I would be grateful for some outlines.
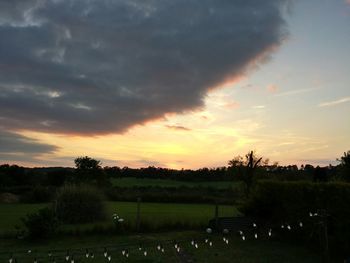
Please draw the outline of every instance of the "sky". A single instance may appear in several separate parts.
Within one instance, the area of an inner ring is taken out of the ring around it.
[[[261,156],[283,165],[293,164],[336,165],[339,157],[350,148],[350,16],[350,0],[220,0],[114,0],[6,0],[0,2],[0,162],[32,167],[45,166],[74,166],[74,157],[87,156],[101,160],[103,166],[138,167],[154,166],[178,169],[225,166],[230,159],[254,149]]]

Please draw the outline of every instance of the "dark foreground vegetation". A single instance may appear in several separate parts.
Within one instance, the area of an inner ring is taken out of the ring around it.
[[[299,244],[317,253],[327,262],[327,258],[343,259],[349,256],[350,246],[350,151],[341,156],[337,166],[317,167],[307,164],[300,167],[295,165],[281,166],[276,163],[271,165],[269,161],[258,156],[252,151],[243,157],[238,156],[229,161],[227,167],[207,168],[196,170],[179,170],[151,167],[138,169],[113,167],[102,167],[100,161],[87,157],[80,157],[75,160],[76,168],[27,168],[6,164],[0,166],[0,231],[2,239],[8,242],[14,237],[28,239],[54,239],[59,237],[87,235],[125,235],[138,232],[162,231],[196,229],[201,233],[208,225],[209,220],[216,216],[247,216],[259,225],[255,234],[268,233],[273,229],[271,239],[280,244]],[[215,205],[219,205],[225,212],[215,213]],[[9,227],[13,231],[3,231]],[[228,233],[232,237],[238,233]]]
[[[57,262],[65,262],[68,250],[70,256],[77,262],[109,262],[104,256],[105,249],[107,250],[112,262],[162,262],[166,263],[185,262],[184,259],[189,259],[194,262],[209,263],[229,263],[233,262],[246,263],[258,262],[263,263],[293,263],[297,262],[306,263],[311,263],[320,262],[320,256],[316,253],[306,249],[299,245],[293,245],[274,241],[258,240],[251,239],[244,242],[238,237],[229,237],[229,244],[224,243],[221,235],[214,234],[210,236],[211,246],[204,242],[208,235],[195,231],[175,231],[177,232],[159,233],[150,233],[146,235],[129,235],[109,236],[111,235],[98,236],[94,235],[81,237],[69,237],[35,242],[6,240],[0,250],[0,262],[7,262],[11,257],[16,258],[18,263],[27,262],[33,262],[35,258],[43,262],[52,262],[53,258]],[[174,246],[176,241],[181,249],[179,254]],[[198,247],[191,245],[191,240],[196,240]],[[123,250],[128,252],[128,258],[122,255]],[[160,245],[164,252],[156,248]],[[143,256],[145,251],[147,251],[147,256]],[[15,252],[11,255],[7,251]],[[88,252],[90,257],[85,257]],[[31,253],[27,253],[30,249]],[[93,254],[94,258],[90,258]]]

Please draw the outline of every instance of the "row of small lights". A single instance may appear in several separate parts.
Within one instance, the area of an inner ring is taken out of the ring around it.
[[[108,252],[107,248],[104,248],[103,256],[109,263],[112,259],[112,256]],[[75,263],[74,257],[70,255],[68,250],[64,258],[66,262]],[[229,240],[225,235],[229,234],[229,230],[224,228],[223,232],[224,236],[223,237],[223,242],[228,245],[229,244]],[[145,258],[148,254],[148,251],[140,244],[138,249],[142,254]],[[119,217],[117,214],[113,214],[112,219],[117,222],[120,223],[124,222],[124,219]],[[122,257],[129,258],[129,249],[122,249],[121,251]],[[88,258],[94,259],[95,256],[94,253],[90,253],[88,249],[86,249],[85,257]],[[174,240],[174,248],[178,254],[181,250],[180,244]],[[160,244],[156,245],[156,250],[162,253],[165,253],[165,248]],[[290,224],[281,224],[280,229],[287,229],[290,231],[292,228]],[[194,248],[198,249],[199,245],[196,240],[192,239],[190,243]],[[204,243],[212,247],[213,243],[208,237],[204,239]],[[246,237],[243,231],[238,231],[238,232],[242,240],[245,241]],[[17,259],[12,256],[8,261],[8,263],[17,263]],[[319,215],[316,213],[311,213],[310,211],[309,216],[312,217],[316,217]],[[271,227],[268,231],[268,237],[272,237],[272,230]],[[207,227],[206,231],[208,234],[212,234],[212,229]],[[297,224],[299,228],[303,228],[303,224],[301,221]],[[257,230],[257,223],[252,223],[253,229]],[[256,231],[254,234],[254,239],[258,239],[258,234]],[[48,257],[51,258],[53,257],[53,253],[48,253]],[[29,249],[26,253],[30,254],[33,252]],[[38,261],[35,257],[33,263],[38,263]],[[54,257],[52,262],[55,262]]]

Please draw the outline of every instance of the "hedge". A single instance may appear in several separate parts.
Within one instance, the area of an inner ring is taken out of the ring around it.
[[[107,197],[110,201],[135,201],[139,197],[145,202],[179,203],[208,203],[231,204],[240,199],[243,193],[237,190],[208,188],[202,187],[177,187],[179,188],[169,187],[148,186],[146,187],[114,187],[106,190],[105,193]]]
[[[295,182],[261,181],[257,183],[254,191],[249,199],[240,209],[245,215],[255,217],[266,224],[275,225],[281,224],[281,222],[305,222],[310,227],[305,229],[305,241],[310,241],[310,235],[317,230],[316,222],[310,216],[310,212],[313,214],[320,210],[325,210],[328,215],[328,232],[331,251],[341,251],[346,252],[350,251],[350,184],[338,182],[327,183]],[[314,236],[317,236],[318,232],[316,232]]]

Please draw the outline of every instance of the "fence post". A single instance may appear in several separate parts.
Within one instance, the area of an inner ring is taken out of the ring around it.
[[[141,198],[139,198],[141,197],[137,198],[137,209],[136,222],[136,226],[137,232],[140,232],[140,219],[141,221],[140,214],[140,208]]]
[[[331,262],[330,261],[329,248],[328,242],[328,238],[327,219],[328,215],[326,211],[327,210],[322,209],[317,211],[318,215],[320,219],[319,233],[320,240],[322,252],[322,262],[327,263]]]
[[[219,223],[219,213],[218,204],[219,203],[215,202],[215,227],[216,231],[218,231]]]

